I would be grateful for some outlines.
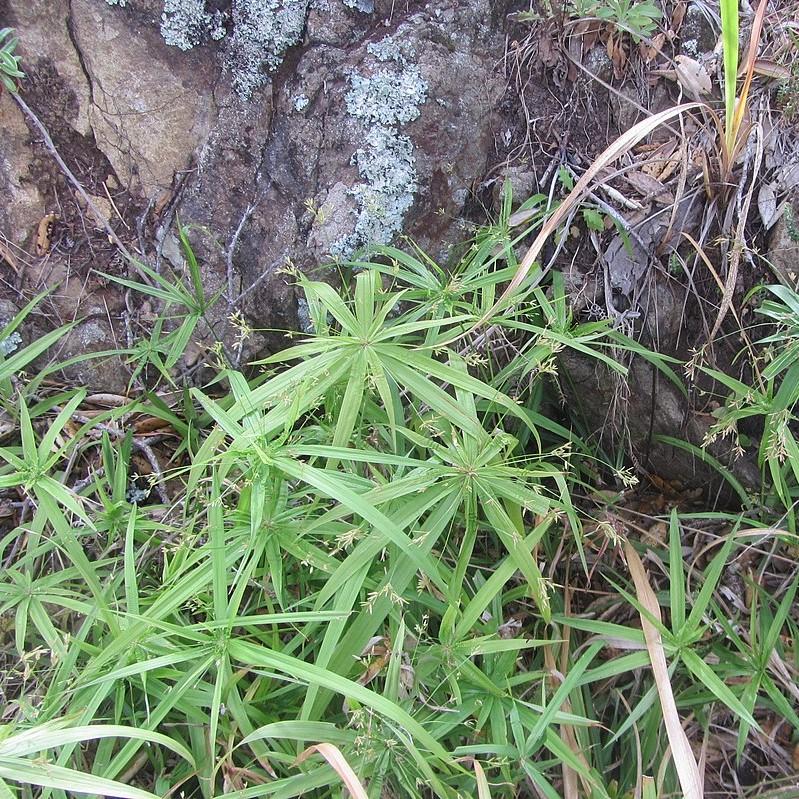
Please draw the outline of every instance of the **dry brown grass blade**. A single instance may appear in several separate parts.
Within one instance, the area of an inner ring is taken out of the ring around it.
[[[491,799],[490,786],[482,766],[478,760],[470,755],[465,757],[458,758],[456,762],[462,762],[473,767],[475,774],[475,779],[477,787],[477,795],[478,799]]]
[[[519,265],[517,272],[501,296],[475,325],[476,328],[484,325],[508,300],[525,280],[550,236],[555,232],[560,224],[591,191],[593,187],[593,183],[600,172],[627,152],[662,124],[685,112],[703,107],[703,103],[692,102],[679,105],[661,112],[639,122],[611,143],[597,158],[579,179],[572,190],[545,223]]]
[[[768,665],[769,669],[783,688],[792,694],[795,700],[799,701],[799,687],[797,687],[795,679],[791,674],[785,662],[779,655],[776,650],[772,650],[769,656]]]
[[[714,279],[722,295],[722,299],[716,321],[714,325],[712,334],[708,332],[708,343],[712,349],[713,341],[727,311],[731,311],[742,332],[743,326],[736,310],[732,304],[734,292],[734,283],[731,287],[723,281],[703,248],[689,232],[681,231],[682,235],[694,248],[696,252]],[[737,279],[737,266],[734,272]],[[732,275],[733,270],[729,270]]]
[[[19,274],[19,269],[17,261],[13,253],[1,239],[0,241],[0,261],[5,261],[11,268],[15,274]]]
[[[681,235],[692,245],[697,254],[703,262],[713,278],[722,294],[725,295],[726,289],[724,282],[713,265],[706,252],[696,239],[691,234],[686,231],[681,231]],[[732,307],[734,318],[741,324],[736,310]]]
[[[335,745],[328,743],[319,743],[306,748],[295,761],[295,765],[300,764],[315,753],[321,754],[340,777],[353,799],[368,799],[368,795],[359,779],[341,752]]]
[[[556,683],[564,678],[568,668],[568,656],[570,628],[564,627],[560,673],[556,667],[555,660],[551,644],[544,645],[543,650],[546,671],[551,675],[550,683]],[[578,774],[564,761],[561,765],[563,780],[562,790],[564,799],[579,799]],[[573,730],[570,725],[562,724],[560,728],[561,739],[584,764],[588,768],[578,744]],[[571,712],[570,702],[567,697],[560,707],[563,712]],[[556,690],[556,686],[552,685],[552,691]],[[565,603],[568,608],[568,598]]]
[[[641,621],[654,676],[667,734],[675,766],[685,799],[703,799],[703,781],[687,737],[681,725],[669,677],[665,654],[660,633],[645,614],[641,613]],[[646,571],[637,553],[629,543],[625,541],[624,548],[629,569],[634,582],[638,599],[644,609],[657,621],[661,620],[660,606],[650,585]]]
[[[478,794],[478,799],[491,799],[491,795],[489,785],[484,771],[478,760],[474,759],[473,764],[477,786]]]

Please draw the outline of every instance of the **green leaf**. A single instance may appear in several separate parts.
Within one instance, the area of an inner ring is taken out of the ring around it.
[[[588,228],[593,231],[602,232],[604,231],[604,217],[594,209],[585,207],[582,211],[583,218]]]
[[[451,762],[449,755],[437,740],[418,722],[397,704],[349,679],[282,653],[269,650],[241,640],[232,640],[229,645],[230,656],[249,666],[266,666],[294,678],[332,690],[344,697],[349,697],[371,708],[376,712],[397,724],[411,735],[433,755],[446,764]]]
[[[680,654],[681,659],[698,680],[733,712],[749,725],[758,730],[759,726],[753,717],[741,702],[704,661],[700,658],[690,649],[683,649]]]
[[[95,794],[123,799],[161,799],[154,794],[119,782],[81,773],[75,770],[55,765],[38,762],[34,764],[21,758],[2,757],[0,761],[0,777],[22,784],[86,794]]]
[[[686,608],[685,585],[685,576],[683,566],[681,531],[676,508],[672,508],[669,524],[669,579],[671,628],[675,638],[679,639],[684,631]]]
[[[0,741],[0,758],[21,757],[56,748],[72,743],[107,738],[130,738],[161,745],[176,753],[193,765],[194,761],[190,752],[186,747],[163,734],[119,725],[94,725],[71,727],[59,727],[58,723],[51,723],[40,727],[16,733]]]

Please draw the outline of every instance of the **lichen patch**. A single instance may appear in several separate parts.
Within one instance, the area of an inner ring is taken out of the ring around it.
[[[222,15],[218,11],[213,14],[207,13],[205,9],[205,0],[165,0],[161,20],[160,28],[162,37],[167,44],[186,51],[200,44],[215,33],[215,38],[221,38],[225,32],[222,22]]]
[[[232,74],[234,87],[241,98],[247,99],[268,80],[269,73],[277,69],[288,49],[299,42],[305,26],[310,0],[233,0],[233,36],[226,63]]]
[[[361,122],[366,130],[365,146],[357,149],[352,160],[357,167],[361,181],[350,190],[358,205],[358,217],[353,233],[335,240],[330,251],[332,256],[349,257],[357,249],[371,243],[387,245],[401,229],[404,217],[412,205],[418,187],[412,141],[398,129],[417,118],[427,97],[428,87],[419,69],[396,41],[388,37],[381,42],[369,44],[366,49],[376,62],[385,66],[376,67],[367,75],[352,73],[345,101],[348,113]]]
[[[161,36],[167,44],[186,51],[212,40],[229,39],[225,57],[225,66],[231,75],[234,88],[241,99],[249,99],[255,91],[269,80],[270,74],[280,66],[287,50],[299,42],[304,32],[310,0],[234,0],[230,11],[209,10],[208,0],[164,0],[160,23]],[[105,0],[109,5],[125,7],[131,0]],[[232,24],[232,35],[228,36],[228,29]]]

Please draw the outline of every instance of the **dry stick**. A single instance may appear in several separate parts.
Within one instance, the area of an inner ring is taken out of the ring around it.
[[[240,237],[244,227],[257,207],[257,202],[248,205],[229,244],[226,256],[227,278],[227,294],[226,298],[229,304],[234,304],[233,295],[234,266],[233,261]]]
[[[337,774],[353,799],[368,799],[368,795],[358,777],[347,760],[342,753],[335,745],[326,742],[310,746],[301,753],[293,764],[295,767],[315,753],[321,754]]]
[[[677,187],[675,194],[675,200],[667,229],[661,241],[661,246],[670,238],[676,222],[682,200],[685,195],[685,190],[688,177],[688,143],[684,129],[685,127],[683,118],[681,116],[679,120],[680,126],[680,140],[683,144],[680,148],[681,166]]]
[[[124,784],[128,784],[142,769],[147,763],[149,756],[148,752],[144,751],[139,754],[131,763],[127,769],[122,773],[118,779],[118,781]]]
[[[149,277],[140,269],[137,261],[121,240],[97,207],[89,195],[61,157],[48,131],[39,118],[18,93],[10,93],[13,98],[23,112],[42,135],[45,146],[64,174],[86,203],[87,207],[91,210],[97,221],[106,231],[110,239],[117,247],[126,260],[134,267],[145,282],[151,284]]]

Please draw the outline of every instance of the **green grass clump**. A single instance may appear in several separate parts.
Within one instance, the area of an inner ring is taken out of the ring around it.
[[[19,40],[12,36],[14,30],[10,28],[2,28],[0,31],[0,63],[0,81],[7,91],[15,94],[17,90],[17,80],[24,77],[24,73],[19,68],[20,57],[13,55]]]
[[[662,12],[656,3],[646,0],[639,2],[632,0],[571,0],[570,4],[573,8],[574,15],[582,18],[595,17],[600,20],[611,23],[621,30],[630,33],[635,41],[649,38],[656,32],[658,23],[662,17]]]
[[[747,632],[718,593],[728,566],[751,541],[736,518],[695,569],[685,567],[683,541],[696,520],[671,514],[663,542],[644,546],[607,503],[598,509],[582,482],[600,467],[576,431],[545,413],[561,350],[571,348],[622,374],[606,322],[579,323],[570,316],[561,278],[529,290],[478,334],[465,335],[517,270],[508,196],[497,224],[479,232],[455,270],[444,271],[423,253],[383,247],[371,259],[348,263],[343,292],[295,274],[306,300],[311,328],[303,340],[261,362],[250,376],[222,365],[203,388],[174,387],[174,366],[207,307],[187,236],[182,235],[191,290],[162,275],[141,290],[164,305],[156,345],[126,354],[163,378],[168,389],[103,413],[86,413],[86,390],[61,390],[19,373],[57,339],[60,330],[0,361],[0,392],[4,412],[19,428],[1,450],[0,487],[16,496],[19,512],[0,540],[5,712],[0,742],[0,790],[3,796],[72,795],[236,797],[340,796],[344,761],[369,797],[560,796],[569,781],[591,797],[674,795],[678,788],[640,622],[642,611],[619,550],[620,535],[651,555],[652,581],[668,619],[658,623],[679,714],[706,730],[721,718],[737,725],[739,756],[760,726],[763,711],[778,712],[799,731],[783,669],[792,669],[794,579],[778,601],[757,583]],[[134,473],[136,452],[156,460],[149,482]],[[161,431],[152,446],[143,430]]]

